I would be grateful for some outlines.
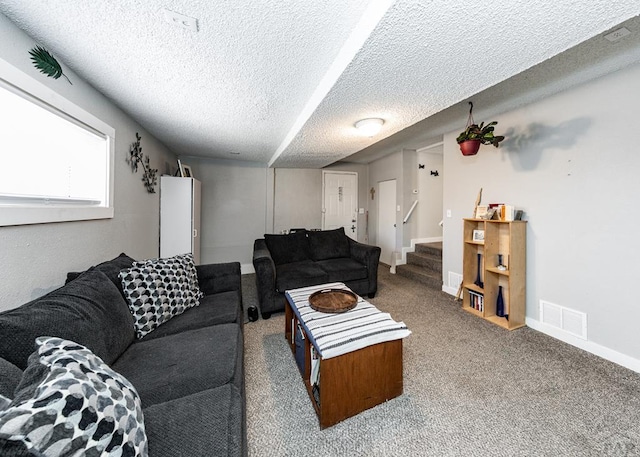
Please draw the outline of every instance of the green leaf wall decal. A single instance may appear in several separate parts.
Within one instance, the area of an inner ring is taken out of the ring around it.
[[[64,74],[60,65],[56,59],[54,58],[52,54],[42,47],[37,46],[29,51],[34,66],[44,74],[57,80],[60,76],[64,76],[70,84],[72,84],[68,77]]]

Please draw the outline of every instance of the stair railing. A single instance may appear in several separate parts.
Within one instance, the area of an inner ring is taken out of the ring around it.
[[[403,224],[406,224],[409,218],[411,217],[412,213],[417,205],[418,204],[418,200],[415,200],[412,205],[408,212],[404,218],[403,220]]]

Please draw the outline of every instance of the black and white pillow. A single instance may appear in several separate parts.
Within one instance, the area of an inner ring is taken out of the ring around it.
[[[196,269],[191,253],[168,258],[164,258],[135,262],[132,267],[121,271],[120,276],[125,296],[135,320],[134,324],[137,337],[142,338],[160,325],[190,308],[199,305],[199,300],[203,295],[199,288]]]
[[[148,455],[147,442],[140,399],[134,387],[121,375],[111,369],[87,348],[71,341],[53,337],[38,337],[36,341],[37,350],[30,358],[22,380],[16,391],[16,397],[5,410],[0,410],[0,455],[5,455],[68,456],[82,455],[86,456],[135,457]]]
[[[11,400],[1,395],[0,396],[0,411],[1,411],[7,408],[11,402]]]

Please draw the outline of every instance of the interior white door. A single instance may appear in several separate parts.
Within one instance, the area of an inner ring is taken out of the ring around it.
[[[358,177],[357,173],[345,172],[333,172],[323,171],[323,229],[328,230],[344,227],[345,233],[354,240],[357,240],[358,226],[357,227],[358,201],[357,181]]]
[[[381,249],[380,261],[388,265],[392,265],[392,257],[396,244],[396,180],[382,181],[378,183],[378,226],[377,235],[378,245]]]

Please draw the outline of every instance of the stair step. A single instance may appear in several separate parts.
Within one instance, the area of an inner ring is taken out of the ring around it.
[[[432,243],[419,243],[415,245],[415,252],[433,255],[442,258],[442,242],[434,242]]]
[[[407,261],[407,264],[415,265],[440,273],[442,272],[442,258],[429,254],[414,252],[413,253],[409,252],[406,257]]]
[[[441,290],[442,286],[442,274],[434,271],[426,269],[421,266],[407,264],[405,265],[398,265],[396,268],[396,274],[412,279],[424,284],[433,289]]]

